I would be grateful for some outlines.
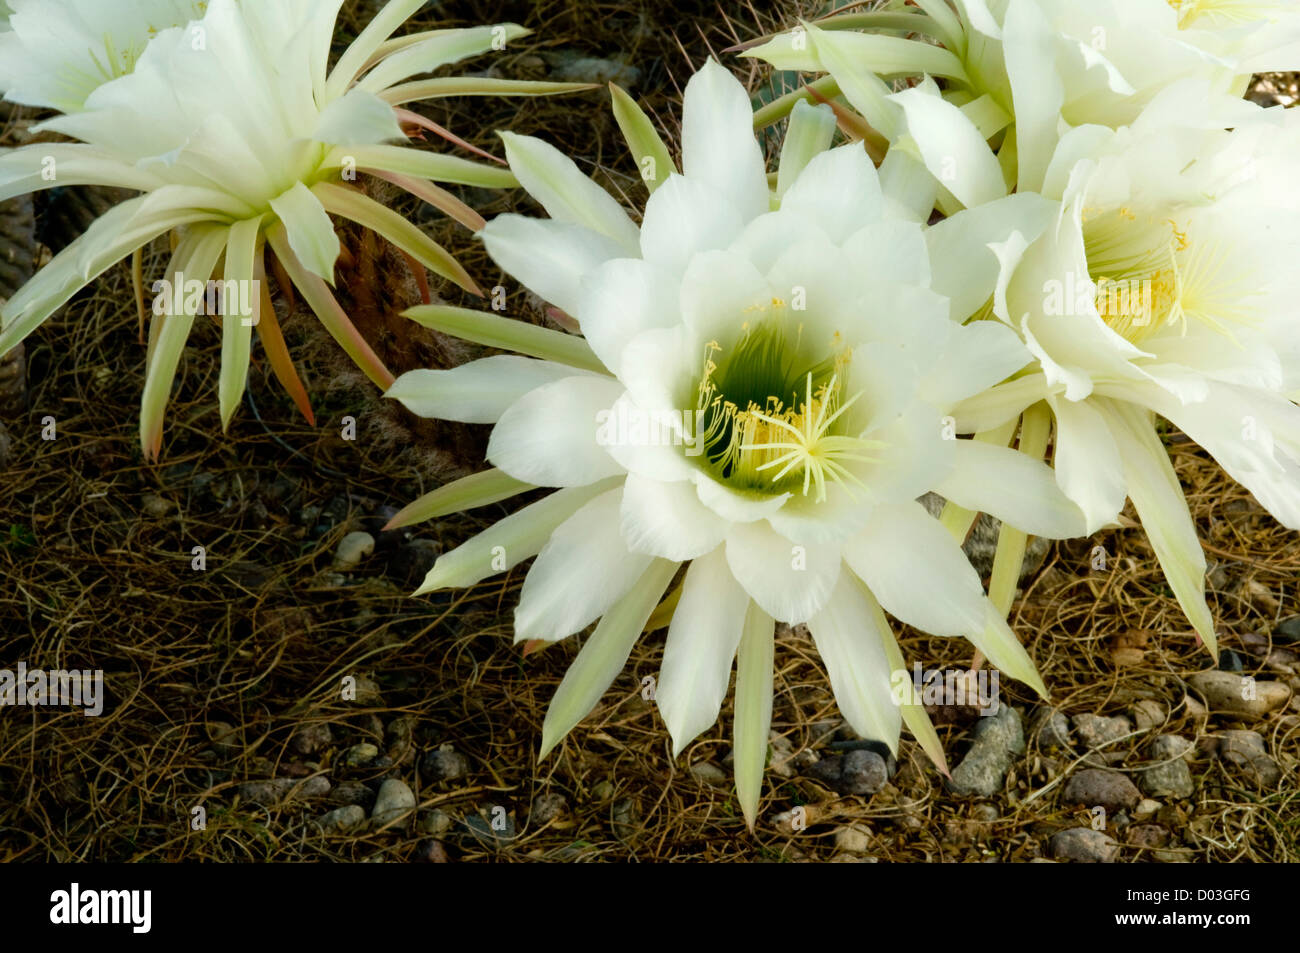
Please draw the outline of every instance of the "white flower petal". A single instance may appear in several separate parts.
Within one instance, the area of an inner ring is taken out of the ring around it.
[[[951,533],[916,501],[875,508],[865,528],[842,546],[845,562],[866,585],[885,610],[902,622],[929,633],[942,636],[966,636],[983,625],[983,585]]]
[[[1017,451],[972,440],[951,441],[954,454],[954,468],[948,476],[932,488],[934,492],[969,510],[988,513],[1031,535],[1062,539],[1085,535],[1086,526],[1082,510],[1061,491],[1050,467]]]
[[[909,133],[916,142],[927,168],[956,199],[969,209],[1006,197],[1007,189],[998,160],[979,131],[960,109],[938,95],[913,87],[889,97],[903,108]]]
[[[616,200],[580,171],[572,161],[553,146],[537,138],[502,131],[501,135],[510,167],[525,190],[537,200],[554,220],[581,226],[606,236],[620,245],[626,254],[634,253],[638,246],[638,229]]]
[[[718,548],[725,537],[730,525],[701,503],[690,480],[666,482],[630,474],[625,484],[620,513],[620,524],[625,545],[633,551],[681,561],[693,559]]]
[[[753,110],[748,93],[738,80],[711,57],[688,82],[684,93],[682,127],[682,150],[683,172],[686,177],[701,180],[727,196],[746,223],[768,210],[768,190],[764,157],[753,131]]]
[[[620,258],[606,262],[582,277],[578,308],[573,314],[578,319],[582,333],[604,365],[618,374],[623,349],[637,334],[650,329],[670,327],[679,321],[678,303],[673,281],[669,275],[644,260]]]
[[[860,143],[851,143],[824,152],[812,159],[781,199],[781,211],[803,216],[823,230],[832,241],[839,243],[866,224],[880,220],[883,208],[879,179],[873,164]]]
[[[515,615],[515,643],[530,640],[556,641],[579,631],[601,616],[624,595],[649,567],[653,557],[628,551],[617,526],[622,489],[615,488],[591,500],[555,529],[526,576]]]
[[[570,314],[576,314],[581,305],[582,280],[605,263],[626,253],[616,242],[604,235],[583,226],[529,218],[514,214],[504,214],[496,217],[479,233],[489,254],[495,262],[541,298]]]
[[[637,583],[604,616],[567,671],[548,708],[543,725],[543,735],[539,759],[543,758],[575,725],[590,713],[626,663],[632,649],[677,569],[676,563],[656,559]]]
[[[876,629],[878,618],[857,580],[848,572],[841,574],[832,594],[822,609],[808,621],[808,626],[827,669],[837,704],[848,722],[859,735],[884,742],[896,752],[902,717],[891,688],[891,672],[881,633]]]
[[[702,182],[673,173],[650,197],[647,203],[640,234],[640,250],[645,259],[674,275],[680,275],[696,255],[706,250],[726,248],[741,232],[745,223],[739,211],[724,194]]]
[[[1088,402],[1075,402],[1060,398],[1051,398],[1050,403],[1057,419],[1054,465],[1057,481],[1066,495],[1079,505],[1086,517],[1086,534],[1090,535],[1116,519],[1123,508],[1128,495],[1123,466],[1115,441],[1103,416]]]
[[[655,699],[673,741],[673,756],[677,757],[689,742],[715,723],[729,685],[731,668],[741,636],[750,599],[729,570],[724,551],[720,547],[691,563],[685,577],[682,594],[668,631]]]
[[[615,487],[618,480],[610,479],[592,485],[559,490],[501,520],[456,548],[440,556],[414,596],[446,588],[460,588],[469,586],[489,576],[509,569],[539,552],[554,529],[592,498]]]
[[[448,370],[419,369],[402,374],[384,395],[399,401],[409,410],[422,417],[473,423],[496,423],[508,408],[525,394],[540,386],[576,376],[590,376],[568,365],[512,355],[496,355],[467,363]]]
[[[611,408],[624,391],[622,385],[611,379],[592,376],[567,378],[529,391],[506,410],[492,431],[487,450],[488,460],[514,478],[540,486],[581,486],[625,472],[597,441],[600,412]]]
[[[1109,401],[1102,407],[1124,463],[1128,492],[1167,580],[1185,614],[1213,654],[1217,655],[1217,641],[1213,617],[1205,601],[1206,560],[1184,494],[1148,411],[1117,401]]]
[[[726,540],[726,556],[732,572],[756,603],[777,620],[793,624],[805,622],[824,606],[840,574],[841,560],[838,544],[801,545],[792,543],[772,530],[765,522],[735,524]]]

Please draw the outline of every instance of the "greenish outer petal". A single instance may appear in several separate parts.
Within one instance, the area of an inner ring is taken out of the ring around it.
[[[561,489],[505,518],[439,558],[414,596],[441,589],[466,587],[496,573],[504,571],[537,554],[555,529],[590,500],[618,485],[625,477],[620,476],[606,479],[587,486]]]
[[[515,479],[496,467],[446,484],[418,498],[404,508],[390,520],[385,529],[401,528],[441,516],[473,509],[510,498],[537,487]]]
[[[262,215],[256,218],[236,222],[230,229],[225,262],[222,325],[222,353],[219,383],[219,403],[223,429],[227,428],[246,386],[254,317],[260,308],[260,295],[253,295],[252,288],[256,257],[260,247],[260,230]],[[247,299],[252,305],[248,313],[236,309],[232,304],[242,305],[245,298],[243,289],[248,289]],[[229,293],[233,288],[236,292],[233,299]]]
[[[342,248],[329,215],[321,202],[305,184],[297,182],[292,188],[270,202],[271,209],[284,225],[290,247],[306,269],[332,286],[334,282],[334,266]]]
[[[1165,575],[1187,617],[1216,659],[1218,650],[1213,618],[1205,599],[1205,557],[1182,489],[1164,446],[1158,437],[1150,411],[1120,401],[1097,402],[1107,418],[1123,459],[1128,492]]]
[[[830,148],[836,127],[835,115],[829,106],[821,105],[814,106],[804,101],[795,103],[781,151],[776,191],[777,198],[782,197],[813,157]]]
[[[586,342],[579,337],[525,323],[518,320],[451,306],[429,305],[408,309],[403,315],[419,324],[465,340],[491,347],[514,351],[520,354],[557,362],[603,374],[609,373]]]
[[[624,597],[605,614],[569,668],[548,709],[544,721],[540,760],[580,721],[588,715],[625,665],[632,648],[677,570],[679,563],[656,558],[641,578]]]
[[[750,830],[754,829],[767,757],[773,698],[774,620],[751,601],[747,612],[737,655],[737,671],[735,691],[733,732],[735,781],[738,799]]]
[[[669,174],[678,171],[669,151],[650,119],[630,95],[620,87],[611,83],[610,87],[615,118],[636,164],[640,175],[648,190],[652,192],[668,178]]]
[[[156,336],[152,339],[141,406],[140,435],[147,456],[156,457],[160,446],[163,415],[181,355],[196,315],[183,313],[154,317],[158,324]],[[211,276],[229,237],[229,229],[221,226],[200,226],[183,239],[172,259],[168,274],[172,282],[196,280],[206,282]]]

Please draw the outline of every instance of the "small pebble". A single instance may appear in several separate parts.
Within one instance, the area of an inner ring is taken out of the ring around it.
[[[1064,798],[1069,802],[1082,804],[1089,807],[1100,806],[1110,813],[1133,809],[1141,799],[1141,794],[1136,786],[1125,775],[1112,771],[1089,768],[1079,771],[1070,777],[1065,787]]]
[[[457,752],[449,745],[445,745],[440,748],[427,752],[422,758],[419,766],[422,777],[431,782],[454,780],[468,775],[468,762],[464,755]]]
[[[534,800],[529,816],[530,825],[542,826],[560,816],[566,808],[566,800],[563,795],[555,793],[546,793],[538,795]]]
[[[953,769],[949,786],[954,793],[967,796],[992,797],[1001,791],[1008,771],[1014,758],[1026,751],[1020,714],[1015,709],[1003,704],[996,715],[980,719],[974,730],[974,742],[963,760]]]
[[[1206,671],[1187,676],[1188,685],[1203,695],[1211,712],[1224,712],[1255,717],[1260,717],[1285,706],[1291,697],[1291,689],[1284,683],[1275,681],[1251,679],[1230,672]]]
[[[1099,748],[1112,742],[1116,742],[1133,731],[1132,723],[1124,716],[1107,717],[1089,713],[1074,716],[1073,723],[1083,743],[1090,748]]]
[[[315,754],[327,748],[333,742],[333,735],[328,723],[319,723],[305,726],[294,733],[290,741],[290,748],[300,754],[307,756]]]
[[[325,831],[348,831],[359,827],[364,824],[366,817],[364,809],[360,805],[353,804],[336,808],[323,815],[318,822]]]
[[[444,833],[451,829],[455,820],[447,813],[439,809],[422,813],[417,826],[422,832],[436,836]]]
[[[345,571],[354,568],[359,565],[361,561],[373,553],[375,545],[374,537],[367,533],[358,531],[346,534],[338,544],[333,561],[332,569]]]
[[[363,742],[350,747],[344,752],[342,762],[345,767],[354,769],[367,767],[373,763],[380,753],[378,747],[368,742]]]
[[[717,787],[727,787],[731,783],[728,775],[720,767],[708,762],[700,762],[690,766],[690,774],[700,782]]]
[[[414,794],[406,783],[398,779],[389,778],[382,783],[376,798],[371,817],[375,826],[382,826],[400,817],[414,808],[417,802]]]
[[[1053,857],[1057,860],[1064,860],[1087,863],[1113,863],[1118,859],[1119,845],[1113,838],[1103,832],[1087,828],[1074,828],[1057,832],[1051,839],[1050,846]]]
[[[1196,789],[1185,757],[1193,748],[1190,741],[1180,735],[1158,735],[1151,745],[1151,755],[1158,763],[1144,769],[1139,773],[1138,782],[1142,791],[1149,796],[1155,798],[1163,797],[1190,798]]]
[[[835,832],[834,843],[837,850],[858,854],[868,853],[870,846],[870,837],[868,833],[854,827],[842,827]]]

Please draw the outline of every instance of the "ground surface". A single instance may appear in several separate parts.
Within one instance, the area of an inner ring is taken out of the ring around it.
[[[1260,717],[1209,712],[1187,679],[1211,666],[1163,583],[1141,531],[1124,530],[1053,548],[1012,615],[1068,723],[1063,730],[1023,685],[1002,683],[1003,713],[958,778],[988,794],[955,794],[909,739],[888,767],[842,726],[810,638],[796,630],[778,641],[773,753],[757,832],[747,833],[729,783],[730,708],[675,762],[660,717],[640,695],[641,678],[657,673],[663,632],[645,638],[600,706],[543,765],[535,761],[545,706],[576,649],[576,639],[523,659],[509,640],[521,570],[450,597],[407,597],[435,556],[506,510],[499,507],[389,535],[378,532],[393,511],[442,479],[473,470],[484,438],[477,428],[431,432],[383,401],[339,359],[332,344],[301,314],[285,326],[311,391],[318,426],[305,425],[259,359],[250,376],[251,397],[223,438],[216,413],[217,332],[195,334],[171,409],[161,463],[143,461],[135,425],[143,369],[126,268],[116,268],[29,339],[31,406],[9,424],[14,450],[0,483],[0,666],[104,669],[109,693],[103,717],[25,708],[0,711],[0,859],[110,860],[843,859],[984,861],[1084,855],[1132,861],[1296,860],[1300,835],[1296,769],[1300,753],[1300,708],[1290,700]],[[673,134],[678,83],[703,56],[762,30],[747,12],[721,27],[712,8],[657,4],[447,2],[439,10],[453,22],[550,22],[547,36],[523,41],[492,66],[506,76],[614,79],[629,88]],[[1192,445],[1171,434],[1170,446],[1212,561],[1212,602],[1230,667],[1277,686],[1296,682],[1297,543]],[[636,203],[643,198],[600,90],[570,100],[429,108],[429,115],[493,152],[493,124],[551,138]],[[395,371],[414,366],[444,346],[388,320],[380,303],[374,329]],[[428,215],[422,222],[489,287],[500,279],[469,236]],[[968,663],[966,646],[902,631],[904,653],[931,669]],[[967,709],[935,710],[951,765],[966,758],[978,719]],[[339,542],[352,530],[375,534],[376,550],[354,567],[334,567]],[[527,206],[521,196],[465,195],[486,214]],[[379,261],[389,304],[412,291],[391,262]],[[372,822],[377,795],[400,806],[405,785],[419,806]],[[511,313],[544,321],[511,284]],[[1104,803],[1106,833],[1056,836],[1091,824]],[[357,439],[342,439],[343,416],[356,418]],[[45,416],[56,420],[56,439],[41,439]],[[205,548],[206,569],[192,569],[194,546]],[[356,679],[356,698],[340,697],[346,676]]]

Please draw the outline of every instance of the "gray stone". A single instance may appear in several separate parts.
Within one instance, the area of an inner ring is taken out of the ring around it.
[[[1065,860],[1084,863],[1113,863],[1118,859],[1119,845],[1113,838],[1103,832],[1087,828],[1074,828],[1058,832],[1051,838],[1050,847],[1053,857],[1057,860]]]
[[[530,825],[539,826],[545,825],[561,815],[566,807],[566,800],[564,796],[556,793],[545,793],[539,795],[534,799],[529,816]]]
[[[720,767],[708,762],[700,762],[690,766],[689,771],[696,780],[715,787],[725,787],[729,785],[730,781],[726,773]]]
[[[364,742],[349,747],[343,754],[342,763],[344,767],[352,769],[368,767],[380,754],[379,749],[375,745]]]
[[[1150,699],[1143,699],[1136,702],[1132,707],[1130,712],[1138,730],[1147,731],[1161,727],[1166,721],[1166,710],[1160,703]]]
[[[809,765],[806,773],[842,793],[849,795],[868,796],[880,791],[888,781],[888,764],[877,752],[865,749],[854,749],[842,755],[833,755],[819,760]]]
[[[346,832],[357,828],[365,823],[366,817],[365,810],[359,805],[353,804],[336,808],[328,812],[319,819],[319,823],[324,830]]]
[[[835,849],[849,853],[864,854],[870,850],[870,833],[854,827],[841,827],[835,833],[834,837]]]
[[[1022,723],[1019,713],[1008,705],[1002,705],[996,715],[981,719],[976,725],[972,747],[952,772],[950,787],[957,794],[970,796],[991,797],[1000,792],[1012,761],[1025,750]]]
[[[1187,683],[1204,697],[1211,712],[1225,712],[1252,717],[1261,717],[1286,705],[1291,697],[1291,689],[1283,682],[1250,679],[1231,672],[1207,671],[1187,676]]]
[[[516,829],[514,819],[504,807],[497,805],[489,805],[482,809],[486,814],[480,813],[472,814],[465,819],[465,825],[474,839],[484,846],[495,849],[516,836]]]
[[[315,754],[327,748],[333,741],[333,735],[328,723],[319,723],[305,726],[294,733],[290,741],[290,748],[299,754],[307,756]]]
[[[377,826],[383,826],[415,808],[417,802],[414,794],[406,783],[398,779],[387,779],[382,784],[377,795],[371,816],[373,823]]]
[[[301,780],[290,778],[279,778],[268,780],[246,782],[239,785],[237,791],[242,800],[268,806],[287,800],[296,799],[313,799],[327,796],[330,792],[331,784],[323,775]]]
[[[604,85],[613,82],[625,89],[629,89],[637,84],[641,77],[641,69],[629,63],[626,54],[618,54],[610,58],[591,57],[570,51],[561,51],[548,55],[552,69],[551,78],[560,82],[594,83]]]
[[[1070,778],[1065,787],[1064,796],[1067,801],[1082,804],[1089,807],[1102,806],[1109,814],[1134,808],[1141,799],[1141,794],[1136,786],[1125,775],[1112,771],[1089,768],[1079,771]]]
[[[1054,748],[1069,749],[1071,745],[1069,722],[1063,713],[1044,708],[1039,710],[1035,717],[1031,734],[1035,739],[1038,748],[1048,752]]]
[[[1288,645],[1295,644],[1300,644],[1300,615],[1295,615],[1279,622],[1272,632],[1272,636],[1275,643]]]
[[[468,772],[468,762],[464,755],[457,752],[448,744],[440,748],[426,753],[420,763],[420,774],[427,780],[433,782],[455,780],[466,776]]]
[[[453,818],[444,811],[437,809],[421,814],[418,824],[420,830],[424,833],[435,835],[440,835],[450,830],[454,823]]]
[[[1178,735],[1159,735],[1152,743],[1152,756],[1158,763],[1142,770],[1139,776],[1139,785],[1144,793],[1152,797],[1190,798],[1196,789],[1185,757],[1193,749],[1190,741]]]
[[[1132,733],[1133,729],[1132,723],[1124,716],[1107,717],[1089,713],[1074,716],[1073,723],[1083,743],[1091,750],[1118,740]]]
[[[1221,731],[1216,737],[1218,758],[1236,773],[1265,787],[1271,787],[1281,780],[1283,772],[1279,765],[1268,754],[1264,738],[1258,732],[1241,730]]]
[[[375,797],[374,792],[362,782],[353,780],[346,780],[338,783],[331,792],[329,799],[331,803],[341,806],[357,805],[367,810],[373,802]]]
[[[152,493],[145,493],[141,499],[141,508],[145,515],[156,519],[166,517],[175,507],[175,503],[171,501]]]
[[[418,845],[414,860],[424,863],[448,863],[449,859],[446,849],[441,841],[434,839],[425,839]]]

